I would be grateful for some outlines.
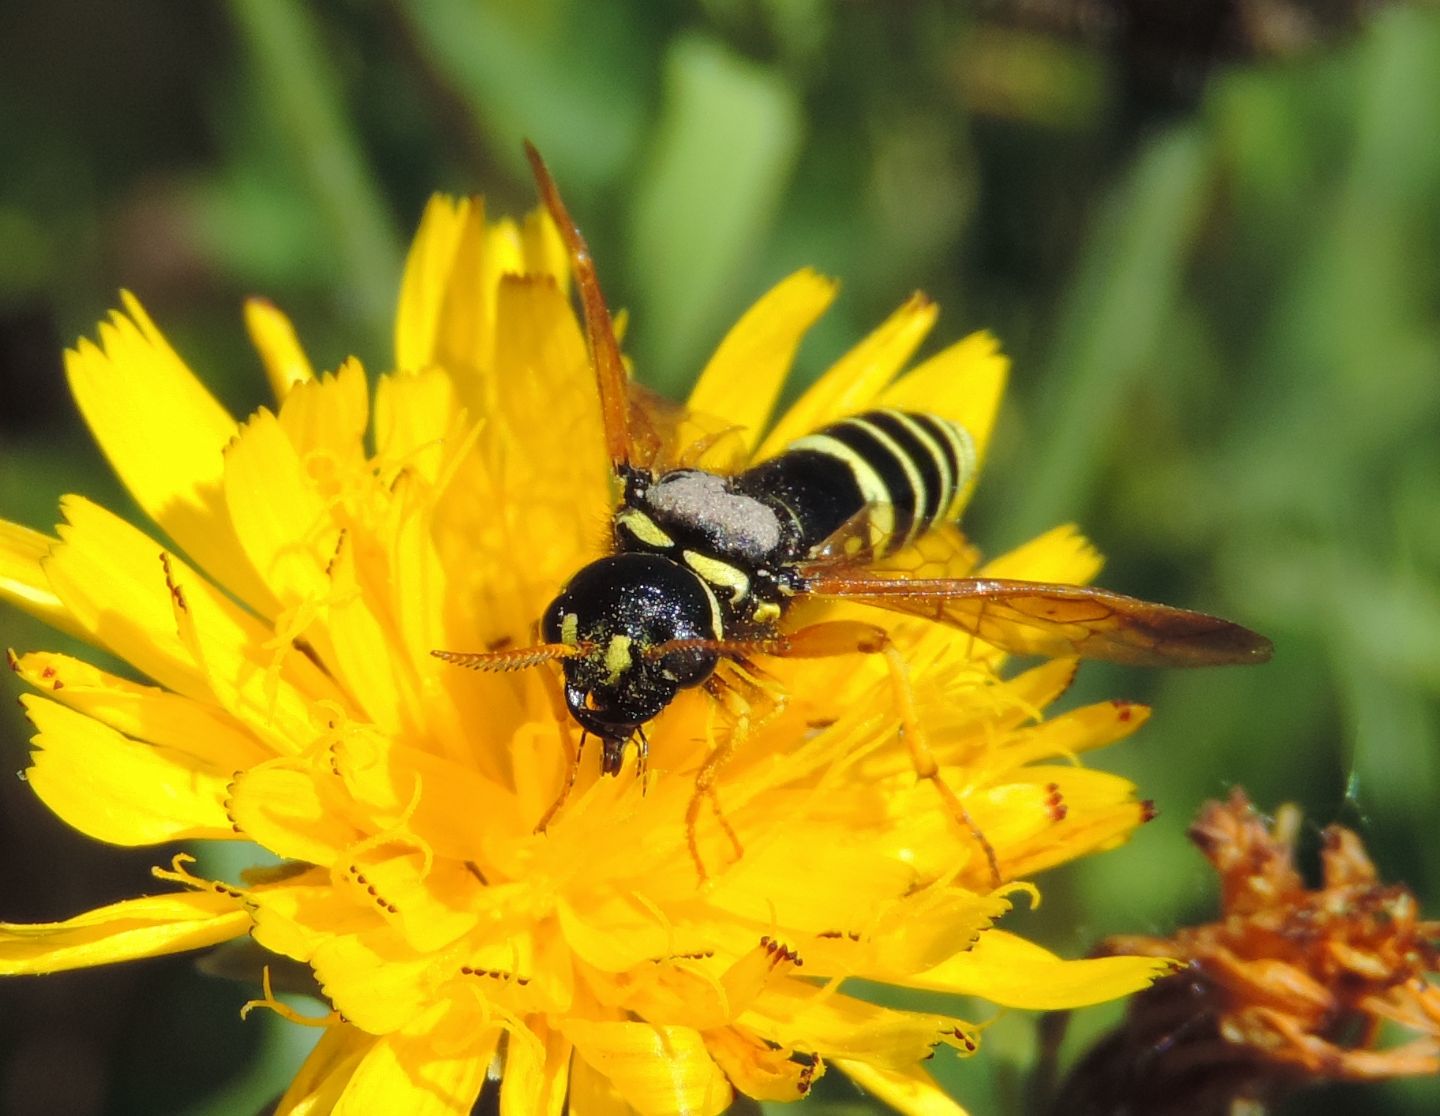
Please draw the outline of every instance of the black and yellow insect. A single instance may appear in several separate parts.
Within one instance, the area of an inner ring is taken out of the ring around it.
[[[584,732],[603,741],[602,771],[618,773],[627,743],[636,742],[642,768],[648,747],[642,728],[671,702],[679,690],[708,682],[723,658],[882,653],[891,665],[903,719],[910,717],[903,662],[881,626],[839,620],[786,630],[787,606],[800,597],[840,598],[934,619],[1007,651],[1031,655],[1088,657],[1146,666],[1197,666],[1265,661],[1270,642],[1246,628],[1209,615],[1141,601],[1101,589],[994,579],[918,579],[877,573],[872,562],[952,520],[974,473],[976,453],[970,433],[951,421],[923,413],[877,410],[844,419],[792,443],[781,454],[731,476],[689,468],[658,470],[651,466],[658,438],[629,384],[589,251],[536,151],[526,146],[541,195],[569,249],[601,401],[607,450],[623,494],[613,520],[613,552],[579,570],[544,612],[538,646],[476,653],[436,651],[440,658],[475,669],[508,671],[556,659],[562,664],[566,705]],[[918,725],[905,724],[919,774],[939,782]]]

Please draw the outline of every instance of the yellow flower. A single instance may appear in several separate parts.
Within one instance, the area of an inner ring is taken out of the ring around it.
[[[603,548],[612,498],[593,375],[568,293],[568,262],[549,218],[487,224],[478,202],[433,201],[412,251],[398,307],[395,371],[379,378],[373,398],[357,362],[317,377],[284,317],[267,303],[250,304],[247,320],[279,403],[238,424],[207,392],[132,298],[68,357],[69,378],[86,422],[159,534],[155,538],[81,497],[66,497],[55,538],[0,523],[0,596],[130,664],[146,685],[53,652],[12,656],[36,732],[29,785],[58,816],[95,839],[133,847],[180,840],[252,841],[280,860],[231,883],[196,878],[183,860],[155,874],[178,887],[46,925],[0,926],[0,972],[49,972],[209,946],[242,936],[311,969],[331,1008],[318,1046],[280,1104],[279,1113],[467,1113],[494,1066],[505,1113],[719,1113],[735,1094],[793,1100],[829,1065],[908,1112],[954,1111],[921,1066],[937,1046],[972,1053],[982,1025],[946,1015],[878,1007],[846,993],[847,977],[1034,1009],[1066,1008],[1126,994],[1166,969],[1152,958],[1067,961],[991,925],[1030,884],[1009,881],[1122,841],[1146,814],[1127,781],[1077,766],[1074,756],[1133,732],[1145,711],[1111,702],[1041,719],[1075,668],[1057,660],[1002,679],[995,651],[921,618],[888,624],[909,666],[918,716],[975,830],[958,827],[911,765],[880,656],[764,662],[771,707],[758,711],[688,837],[696,771],[737,723],[712,697],[688,690],[650,727],[650,778],[602,777],[587,755],[574,790],[541,833],[535,829],[560,794],[577,740],[550,667],[497,675],[464,673],[430,656],[433,649],[524,645],[558,586]],[[976,334],[899,376],[936,314],[916,297],[842,359],[761,439],[798,342],[835,293],[831,282],[805,270],[781,282],[735,325],[700,378],[690,406],[736,428],[745,454],[766,455],[794,436],[876,403],[920,407],[967,424],[983,451],[1007,368],[992,339]],[[997,575],[1079,583],[1095,573],[1097,556],[1067,527],[983,568]],[[951,575],[972,571],[966,549],[919,556]],[[806,611],[862,615],[859,606],[809,603]]]

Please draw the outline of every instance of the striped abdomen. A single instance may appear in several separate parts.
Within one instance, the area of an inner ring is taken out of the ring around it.
[[[970,433],[957,424],[930,414],[878,409],[840,421],[791,443],[781,454],[735,477],[735,488],[775,507],[786,519],[794,558],[806,556],[864,509],[868,509],[870,548],[880,556],[902,547],[933,526],[952,519],[976,472],[976,451]]]

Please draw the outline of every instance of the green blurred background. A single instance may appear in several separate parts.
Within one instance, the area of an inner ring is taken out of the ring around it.
[[[1110,559],[1103,581],[1126,592],[1230,615],[1274,637],[1276,661],[1261,669],[1153,675],[1089,665],[1071,701],[1135,696],[1158,710],[1142,734],[1092,761],[1132,776],[1163,813],[1125,849],[1044,878],[1046,906],[1011,923],[1074,956],[1108,932],[1162,932],[1214,912],[1214,881],[1182,835],[1200,802],[1242,783],[1264,808],[1297,800],[1316,830],[1334,820],[1360,829],[1388,878],[1409,881],[1436,914],[1440,859],[1434,824],[1440,725],[1440,14],[1434,7],[1266,0],[991,0],[983,5],[809,0],[344,3],[8,0],[0,30],[0,515],[49,529],[60,493],[77,490],[134,514],[80,425],[64,388],[58,354],[113,306],[120,286],[134,290],[189,362],[238,414],[266,400],[238,313],[243,296],[264,292],[292,315],[318,365],[356,353],[373,369],[387,368],[390,311],[406,241],[431,191],[478,192],[513,214],[534,205],[519,140],[540,146],[593,245],[612,303],[632,310],[630,348],[645,380],[681,393],[728,323],[776,279],[806,263],[844,280],[842,297],[801,352],[801,373],[812,376],[917,287],[944,306],[934,346],[981,326],[996,331],[1015,360],[1012,387],[968,530],[991,554],[1060,521],[1079,520]],[[279,1092],[309,1037],[259,1015],[237,1021],[243,990],[202,976],[183,958],[0,986],[0,1113],[254,1113]],[[0,918],[53,919],[148,888],[156,853],[103,850],[66,831],[9,777],[0,781]],[[1035,1054],[1032,1018],[1009,1015],[990,1028],[981,1058],[932,1065],[975,1113],[1014,1113]],[[1306,1097],[1290,1111],[1436,1112],[1440,1092],[1433,1081]],[[0,714],[0,772],[23,767],[26,726],[9,700]],[[833,1075],[805,1112],[872,1112]],[[58,638],[7,612],[0,642],[23,649],[60,645]],[[1109,1018],[1097,1011],[1074,1022],[1081,1037]]]

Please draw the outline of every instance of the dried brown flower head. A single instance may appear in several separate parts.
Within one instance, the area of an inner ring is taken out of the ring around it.
[[[1286,805],[1269,825],[1238,788],[1226,803],[1208,802],[1189,833],[1221,878],[1222,916],[1214,923],[1181,929],[1172,937],[1125,936],[1107,939],[1101,951],[1175,957],[1186,967],[1133,998],[1124,1024],[1093,1049],[1073,1071],[1060,1094],[1065,1112],[1228,1113],[1321,1081],[1365,1081],[1440,1072],[1440,988],[1426,977],[1440,967],[1440,922],[1421,920],[1417,899],[1404,885],[1382,885],[1358,835],[1333,825],[1323,832],[1321,886],[1309,889],[1294,864],[1293,844],[1301,822],[1298,808]],[[1394,1026],[1413,1033],[1413,1039],[1387,1044]]]

